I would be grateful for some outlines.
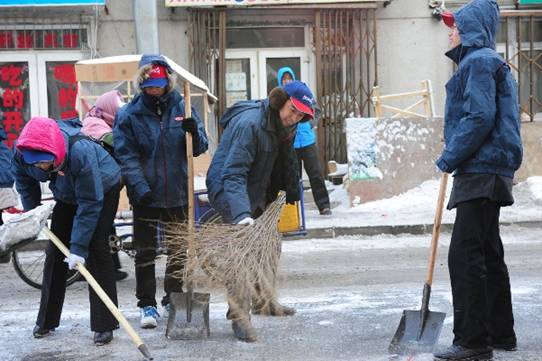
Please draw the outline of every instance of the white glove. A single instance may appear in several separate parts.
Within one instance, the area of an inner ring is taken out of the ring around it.
[[[237,224],[240,225],[249,225],[249,226],[254,224],[254,219],[250,217],[245,217],[245,218],[238,222]]]
[[[63,260],[68,264],[68,268],[71,270],[73,270],[76,268],[76,264],[80,262],[83,266],[85,263],[85,259],[82,257],[73,253],[72,252],[69,256]]]

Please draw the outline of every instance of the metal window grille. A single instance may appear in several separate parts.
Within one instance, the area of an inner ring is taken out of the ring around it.
[[[523,120],[533,121],[537,117],[542,117],[542,11],[533,11],[526,10],[524,11],[501,11],[502,21],[498,38],[497,50],[502,54],[511,67],[518,82],[520,106]]]
[[[347,117],[369,117],[372,112],[370,100],[372,87],[377,84],[376,54],[376,20],[375,9],[322,9],[316,11],[314,29],[314,46],[316,54],[317,94],[317,100],[323,111],[318,130],[319,143],[325,161],[332,160],[343,163],[347,162],[346,143],[346,138],[344,130],[344,122]]]
[[[343,163],[347,161],[346,148],[346,140],[343,128],[345,118],[352,116],[370,116],[372,111],[370,101],[372,87],[377,83],[376,62],[376,16],[374,8],[347,9],[326,9],[314,10],[315,17],[312,27],[312,46],[316,56],[317,87],[316,92],[318,102],[322,110],[322,118],[318,127],[320,148],[326,161],[332,159]],[[189,9],[189,41],[191,65],[191,71],[207,83],[213,93],[218,95],[217,115],[223,114],[225,107],[225,91],[224,80],[226,37],[226,11],[219,9]]]
[[[51,50],[84,49],[87,42],[87,30],[84,28],[70,26],[57,29],[52,28],[34,29],[30,28],[14,29],[0,29],[0,50],[23,50],[21,49]]]

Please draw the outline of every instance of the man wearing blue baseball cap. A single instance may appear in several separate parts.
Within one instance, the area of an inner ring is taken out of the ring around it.
[[[267,99],[238,102],[228,109],[222,117],[219,124],[225,129],[208,171],[206,182],[211,205],[223,217],[223,222],[249,226],[254,223],[254,219],[261,215],[269,204],[276,199],[279,190],[286,190],[286,202],[291,203],[299,200],[299,171],[297,159],[293,145],[296,127],[299,122],[309,120],[314,116],[312,92],[304,82],[293,81],[282,87],[276,87],[270,93]],[[257,341],[256,333],[250,321],[250,313],[273,316],[289,316],[295,313],[295,309],[281,305],[276,299],[263,303],[257,293],[260,288],[256,285],[253,290],[241,289],[227,289],[229,308],[227,318],[232,320],[232,327],[235,335],[238,339],[248,342]]]
[[[195,158],[207,150],[208,144],[203,124],[196,110],[192,108],[192,117],[185,117],[185,100],[175,88],[174,75],[165,57],[159,54],[143,54],[139,63],[139,75],[137,81],[140,91],[131,101],[118,111],[113,130],[114,152],[120,166],[130,202],[133,207],[136,289],[137,305],[140,309],[140,327],[145,328],[156,328],[159,317],[156,299],[156,284],[155,263],[157,243],[157,224],[185,220],[188,213],[188,180],[185,135],[191,132],[193,141],[193,154]],[[182,282],[174,275],[182,273],[183,263],[173,257],[168,257],[164,280],[165,295],[161,301],[164,311],[168,312],[170,305],[169,294],[173,292],[182,292]]]

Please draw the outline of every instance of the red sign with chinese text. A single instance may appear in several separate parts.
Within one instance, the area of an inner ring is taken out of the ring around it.
[[[6,144],[11,148],[13,143],[17,138],[25,123],[30,117],[30,107],[28,81],[28,63],[24,62],[16,62],[12,63],[0,63],[0,118],[7,136]]]

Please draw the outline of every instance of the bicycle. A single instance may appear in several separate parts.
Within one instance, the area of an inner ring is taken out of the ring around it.
[[[27,284],[37,289],[41,289],[44,264],[46,255],[45,251],[49,240],[47,239],[39,238],[37,239],[30,239],[22,242],[15,247],[11,252],[11,258],[15,272]],[[120,235],[114,234],[109,235],[109,243],[111,248],[111,252],[123,251],[131,257],[135,255],[130,243],[125,242],[133,236],[129,233]],[[69,270],[65,285],[69,286],[79,280],[82,277],[77,270]],[[115,228],[127,226],[131,226],[131,223],[123,222],[125,223],[115,223]]]

